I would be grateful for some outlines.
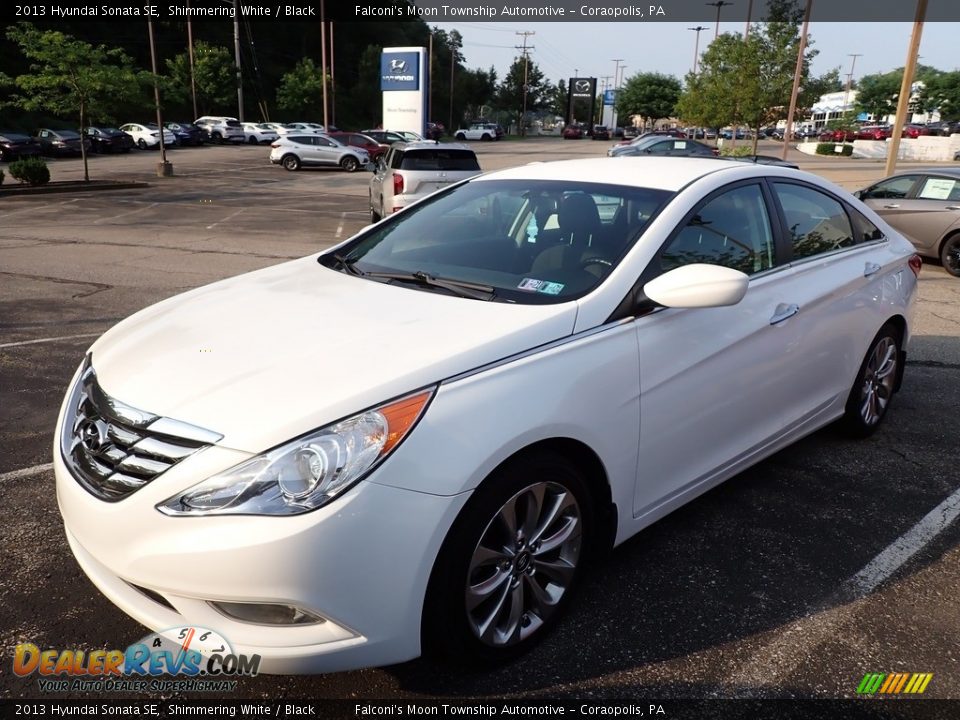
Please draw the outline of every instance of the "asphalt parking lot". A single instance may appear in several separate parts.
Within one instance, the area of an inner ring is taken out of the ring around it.
[[[233,698],[582,698],[851,697],[866,672],[933,672],[925,697],[960,698],[960,528],[954,519],[960,506],[960,446],[956,439],[960,390],[960,282],[931,261],[920,274],[920,299],[904,384],[883,429],[869,440],[852,442],[824,429],[724,484],[629,540],[592,572],[560,629],[535,651],[506,667],[477,674],[417,660],[398,666],[313,677],[262,677],[242,680]],[[0,485],[6,517],[0,531],[0,698],[38,697],[37,679],[21,680],[9,672],[14,645],[29,641],[43,648],[101,649],[127,646],[147,633],[100,595],[75,564],[64,539],[49,468],[53,426],[66,384],[93,338],[143,306],[202,284],[314,252],[348,237],[367,223],[367,174],[320,169],[289,173],[267,162],[267,148],[243,146],[173,150],[174,178],[154,178],[155,152],[91,158],[91,177],[145,180],[151,185],[142,190],[0,198]],[[534,140],[476,144],[484,170],[529,162],[604,154],[607,142]],[[883,176],[882,164],[795,155],[804,166],[851,189]],[[78,159],[51,162],[53,180],[83,177]]]

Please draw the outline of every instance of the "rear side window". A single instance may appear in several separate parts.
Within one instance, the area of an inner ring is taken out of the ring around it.
[[[837,200],[819,191],[803,186],[784,183],[773,183],[774,188],[783,210],[792,246],[794,259],[802,259],[853,245],[854,235],[850,221],[842,204]]]
[[[960,184],[955,179],[943,177],[929,177],[924,180],[923,184],[917,193],[917,199],[954,201],[960,199]]]
[[[472,151],[456,149],[439,149],[408,150],[403,156],[400,167],[405,170],[424,171],[471,171],[480,169],[476,156]]]

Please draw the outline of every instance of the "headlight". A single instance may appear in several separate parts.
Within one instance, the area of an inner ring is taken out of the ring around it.
[[[412,394],[325,427],[250,459],[157,505],[159,512],[172,516],[243,514],[266,515],[296,515],[319,508],[350,488],[389,455],[419,419],[435,390],[431,389]]]

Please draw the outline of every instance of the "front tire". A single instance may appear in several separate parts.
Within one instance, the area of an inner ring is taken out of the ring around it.
[[[282,158],[281,163],[284,168],[289,171],[295,171],[300,169],[301,165],[301,161],[296,155],[288,154]]]
[[[960,277],[960,233],[956,233],[945,240],[940,251],[940,261],[945,270],[951,275],[955,277]]]
[[[248,137],[248,143],[251,145],[257,145],[258,141],[256,137],[252,135]]]
[[[901,333],[893,324],[887,323],[878,332],[866,354],[848,398],[844,415],[841,421],[841,427],[852,437],[865,438],[873,434],[880,425],[888,410],[896,388],[902,360],[901,347]]]
[[[360,166],[359,161],[355,157],[351,156],[346,156],[341,160],[340,164],[343,170],[349,173],[352,173],[358,170]]]
[[[140,150],[146,150],[147,148],[147,144],[144,139],[141,138],[137,140],[137,145]]]
[[[562,615],[580,579],[595,538],[593,500],[583,475],[562,458],[545,452],[518,457],[502,466],[476,491],[450,530],[433,569],[423,613],[423,637],[425,650],[468,664],[501,662],[526,652],[539,642]]]
[[[466,137],[464,133],[456,133],[455,138],[456,140],[461,141],[465,141]]]

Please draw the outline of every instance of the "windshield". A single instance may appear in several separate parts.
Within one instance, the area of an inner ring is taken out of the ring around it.
[[[557,303],[580,297],[598,286],[636,241],[650,219],[673,195],[664,190],[570,181],[488,180],[460,184],[410,207],[398,215],[380,223],[350,243],[318,259],[327,267],[355,273],[425,273],[433,277],[484,285],[493,288],[495,300],[528,304]],[[436,291],[433,287],[418,285],[412,289]]]

